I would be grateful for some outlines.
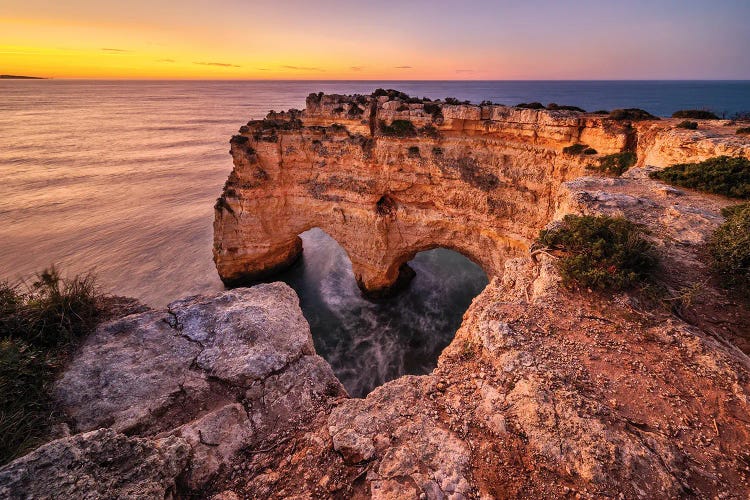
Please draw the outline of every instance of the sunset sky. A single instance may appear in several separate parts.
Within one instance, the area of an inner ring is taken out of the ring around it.
[[[115,2],[102,0],[2,0],[0,7],[0,73],[67,78],[350,79],[750,79],[750,0],[517,0],[415,1],[263,0],[132,0]]]

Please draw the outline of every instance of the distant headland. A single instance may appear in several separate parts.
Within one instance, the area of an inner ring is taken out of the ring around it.
[[[49,78],[41,77],[25,76],[17,75],[0,75],[0,79],[47,79]]]

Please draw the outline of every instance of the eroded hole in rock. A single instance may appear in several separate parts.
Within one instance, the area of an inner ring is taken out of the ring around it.
[[[396,208],[396,204],[394,200],[390,196],[386,194],[381,197],[376,204],[376,213],[380,216],[387,216],[393,214]]]
[[[297,265],[275,277],[291,285],[300,297],[301,308],[310,325],[317,352],[327,360],[351,396],[362,397],[378,386],[401,375],[429,373],[436,365],[438,356],[452,340],[471,301],[487,284],[487,277],[481,268],[459,253],[441,248],[418,253],[408,264],[416,271],[416,276],[407,288],[393,297],[375,302],[364,299],[356,283],[348,256],[335,240],[318,228],[302,233],[304,252]]]

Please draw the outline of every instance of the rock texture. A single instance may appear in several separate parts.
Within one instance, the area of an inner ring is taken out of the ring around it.
[[[89,432],[52,443],[0,470],[0,489],[22,497],[54,493],[54,484],[71,485],[69,499],[81,494],[81,498],[164,498],[164,492],[174,490],[174,479],[179,475],[177,492],[199,492],[229,467],[241,451],[262,448],[291,429],[304,428],[335,398],[347,396],[328,364],[315,354],[308,324],[303,318],[295,293],[284,284],[274,283],[247,289],[236,289],[208,297],[191,297],[171,303],[166,311],[151,311],[132,315],[103,325],[87,340],[54,389],[59,407],[68,415],[73,432]],[[32,482],[38,468],[48,475],[46,487]],[[94,486],[100,474],[109,474],[113,477]],[[153,467],[148,475],[141,471]]]
[[[190,448],[185,441],[174,438],[154,440],[127,437],[106,428],[50,442],[0,470],[0,497],[7,499],[106,499],[148,499],[161,500],[173,497],[176,491],[176,479],[187,463]]]
[[[457,250],[481,265],[490,277],[501,273],[505,259],[522,255],[540,229],[552,219],[561,183],[586,174],[586,167],[596,164],[601,155],[625,151],[637,152],[641,164],[663,166],[671,162],[728,154],[750,155],[747,139],[729,137],[735,128],[703,126],[697,131],[674,129],[675,119],[632,123],[571,111],[532,110],[493,105],[484,106],[414,101],[396,97],[349,96],[310,94],[305,111],[269,114],[265,120],[250,121],[230,143],[235,166],[216,205],[214,229],[214,257],[220,277],[230,285],[260,279],[295,261],[302,249],[299,234],[316,226],[326,231],[349,253],[355,275],[363,290],[375,295],[409,279],[405,265],[417,252],[439,246]],[[600,155],[566,155],[562,149],[581,142],[594,148]]]

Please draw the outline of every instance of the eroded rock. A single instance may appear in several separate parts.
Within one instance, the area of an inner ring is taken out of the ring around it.
[[[94,499],[148,499],[161,500],[173,497],[176,491],[176,480],[188,461],[191,449],[187,442],[179,438],[147,439],[128,437],[109,429],[102,429],[50,442],[25,456],[0,469],[0,497],[10,499],[55,499],[59,498]]]

